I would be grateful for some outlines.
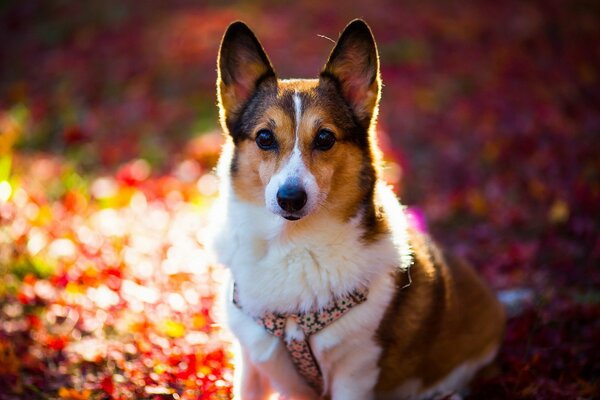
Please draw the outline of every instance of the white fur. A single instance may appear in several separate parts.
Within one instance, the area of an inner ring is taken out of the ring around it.
[[[296,144],[298,140],[302,111],[302,101],[299,94],[297,90],[296,90],[293,96],[294,105],[295,117],[295,132]]]
[[[296,318],[288,318],[286,322],[285,328],[285,339],[288,343],[292,340],[305,340],[305,335],[302,329],[298,323]]]

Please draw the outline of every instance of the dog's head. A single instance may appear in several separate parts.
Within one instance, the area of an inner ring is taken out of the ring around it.
[[[373,135],[381,84],[377,49],[371,31],[365,22],[356,19],[345,28],[317,79],[289,80],[278,79],[268,57],[253,32],[241,21],[230,25],[223,38],[218,56],[218,96],[222,128],[230,135],[233,150],[229,168],[232,185],[237,197],[253,204],[266,206],[268,210],[289,220],[296,220],[325,211],[344,219],[352,218],[361,209],[361,205],[371,204],[377,172],[377,153]]]

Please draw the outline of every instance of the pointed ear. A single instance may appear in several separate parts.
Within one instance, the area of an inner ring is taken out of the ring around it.
[[[376,112],[376,107],[379,100],[381,83],[380,79],[378,51],[371,30],[363,20],[357,19],[349,23],[342,33],[336,45],[332,51],[326,64],[320,75],[322,79],[332,79],[337,81],[342,94],[360,121],[365,127],[369,126],[371,119]]]
[[[222,111],[225,115],[238,112],[261,82],[270,78],[275,79],[275,73],[267,56],[260,43],[248,26],[240,21],[231,24],[226,30],[221,43],[218,58],[218,75],[217,82],[219,102]]]

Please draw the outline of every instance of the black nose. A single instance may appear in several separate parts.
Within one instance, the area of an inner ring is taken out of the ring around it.
[[[298,211],[302,209],[306,203],[307,199],[306,193],[302,187],[296,184],[285,184],[280,187],[277,193],[277,199],[278,203],[282,209],[288,212],[293,213]]]

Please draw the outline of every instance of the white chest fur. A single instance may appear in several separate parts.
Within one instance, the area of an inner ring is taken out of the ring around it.
[[[306,386],[295,371],[280,339],[271,336],[247,315],[261,315],[269,311],[288,313],[303,312],[328,304],[334,296],[342,296],[360,286],[368,286],[369,292],[368,301],[354,308],[343,317],[310,338],[311,347],[323,373],[326,387],[334,399],[370,398],[378,375],[377,363],[382,349],[374,341],[374,335],[394,290],[391,273],[394,268],[406,267],[410,256],[405,234],[405,220],[400,207],[388,188],[380,187],[379,194],[388,214],[394,218],[395,232],[374,243],[365,244],[356,220],[342,224],[326,217],[312,219],[301,231],[290,229],[289,223],[261,208],[237,201],[233,196],[226,197],[218,213],[221,220],[214,246],[220,261],[229,268],[238,288],[240,302],[244,308],[244,312],[228,304],[228,318],[230,327],[239,340],[250,362],[269,376],[270,382],[281,393],[290,396],[309,396]]]

